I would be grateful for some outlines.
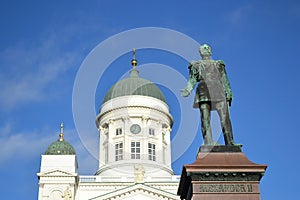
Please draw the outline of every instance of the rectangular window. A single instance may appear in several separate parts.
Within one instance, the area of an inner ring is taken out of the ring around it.
[[[122,128],[117,128],[116,131],[116,135],[121,135],[122,133]]]
[[[116,161],[121,160],[123,160],[123,143],[122,142],[120,143],[115,144],[115,159]]]
[[[131,159],[140,159],[140,142],[138,142],[134,141],[136,142],[131,142]]]
[[[149,130],[149,135],[153,135],[154,137],[155,133],[155,129],[151,128]]]
[[[148,159],[154,161],[156,161],[155,146],[155,144],[149,143],[148,144]]]

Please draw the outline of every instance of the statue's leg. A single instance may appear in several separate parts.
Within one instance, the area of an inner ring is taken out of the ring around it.
[[[225,145],[233,145],[235,144],[233,138],[232,127],[227,102],[219,102],[217,103],[216,104],[216,109],[218,113],[220,120],[221,125],[224,136]]]
[[[205,145],[213,145],[214,143],[212,138],[212,134],[210,122],[210,116],[211,108],[209,103],[203,103],[199,104],[199,105],[201,117],[202,133]]]

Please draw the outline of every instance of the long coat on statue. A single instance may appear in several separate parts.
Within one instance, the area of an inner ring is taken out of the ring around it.
[[[211,108],[213,111],[214,107],[214,103],[222,101],[228,101],[230,106],[233,96],[232,92],[225,69],[225,65],[223,61],[219,60],[215,61],[216,60],[201,60],[197,61],[194,61],[190,63],[188,67],[189,69],[189,79],[186,88],[190,93],[197,82],[199,83],[197,88],[193,107],[198,109],[199,103],[206,102],[210,102],[212,107]]]

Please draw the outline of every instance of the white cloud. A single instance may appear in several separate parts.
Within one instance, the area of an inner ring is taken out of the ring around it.
[[[53,93],[47,89],[67,76],[72,67],[79,68],[80,62],[88,52],[81,53],[87,49],[91,48],[104,38],[99,38],[99,36],[108,35],[107,30],[99,23],[92,20],[79,18],[80,20],[74,23],[57,25],[33,34],[37,38],[21,41],[13,41],[16,43],[0,52],[0,78],[1,82],[0,87],[0,113],[7,115],[14,114],[11,111],[20,106],[34,106],[34,103],[43,101],[52,97]],[[11,124],[0,125],[0,164],[21,158],[27,158],[40,159],[39,154],[43,153],[50,144],[58,138],[57,131],[52,132],[45,130],[37,124],[34,125],[34,131],[16,131],[17,128]],[[85,149],[78,136],[73,138],[69,141],[75,148],[79,160],[80,171],[89,172],[97,167],[97,160]],[[90,138],[86,143],[95,144],[95,138]],[[21,117],[30,117],[30,113],[21,113]],[[66,130],[66,135],[68,131],[72,131],[72,134],[77,133],[73,130]],[[59,87],[66,87],[59,83]]]
[[[49,145],[53,142],[57,140],[59,136],[58,130],[45,130],[22,132],[17,133],[12,129],[12,125],[6,122],[0,129],[0,165],[9,163],[14,160],[18,160],[24,158],[29,160],[33,159],[37,160],[41,158],[40,155],[44,153]],[[96,158],[87,151],[79,138],[76,134],[76,132],[74,129],[64,130],[66,141],[70,143],[74,148],[76,152],[77,157],[79,166],[79,172],[85,174],[90,175],[94,174],[97,170],[98,166],[98,162]],[[94,144],[95,138],[91,138],[90,142]],[[97,135],[94,136],[97,137]]]
[[[59,45],[55,45],[55,37],[50,37],[39,44],[41,46],[32,46],[20,45],[16,47],[11,47],[0,53],[1,63],[0,78],[2,82],[1,86],[0,101],[1,107],[5,110],[10,109],[28,102],[36,102],[48,96],[44,89],[68,69],[73,66],[76,60],[76,53],[72,52],[66,53],[59,49]]]
[[[5,48],[0,54],[0,78],[1,82],[0,87],[1,91],[0,96],[0,110],[8,110],[27,103],[40,101],[51,96],[45,89],[59,78],[64,78],[65,72],[73,67],[79,67],[82,60],[86,54],[86,49],[93,48],[99,41],[99,36],[105,35],[109,35],[117,31],[111,29],[109,26],[105,27],[101,19],[91,17],[87,17],[84,13],[78,13],[80,17],[75,23],[67,17],[62,19],[53,18],[53,20],[57,20],[54,27],[50,22],[48,27],[33,34],[34,39],[23,40],[22,42],[18,41],[12,46]],[[71,23],[59,23],[63,21],[68,21]],[[85,54],[81,55],[82,51]]]
[[[12,127],[10,123],[6,123],[2,126],[4,127],[0,127],[0,138],[3,137],[7,136],[11,133]]]
[[[12,130],[11,125],[7,123],[2,127],[0,127],[1,134],[0,137],[0,164],[6,164],[13,160],[17,160],[22,158],[31,159],[40,159],[40,155],[44,153],[49,145],[53,142],[57,140],[59,134],[57,130],[52,131],[50,130],[45,130],[26,132],[22,132],[16,133]],[[97,171],[98,163],[97,158],[93,157],[85,148],[80,140],[76,134],[75,130],[64,130],[66,141],[68,142],[73,146],[76,152],[77,157],[79,164],[79,171],[85,174],[93,174]],[[96,139],[94,137],[91,141]],[[66,138],[72,138],[69,140]]]
[[[37,156],[46,150],[47,146],[49,145],[49,141],[54,141],[54,137],[52,136],[47,136],[45,137],[40,134],[36,133],[27,133],[23,132],[25,133],[8,133],[6,137],[0,137],[0,164],[8,162],[12,159],[25,158],[30,158],[33,156]],[[39,160],[39,157],[35,158]]]

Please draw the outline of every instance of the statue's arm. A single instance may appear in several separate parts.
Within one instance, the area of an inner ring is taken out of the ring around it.
[[[225,67],[225,63],[221,60],[216,61],[218,62],[220,68],[222,81],[226,97],[227,102],[228,100],[228,102],[230,106],[233,99],[233,95],[229,80],[227,75]]]
[[[190,63],[188,67],[189,69],[189,78],[187,83],[184,89],[181,90],[181,95],[185,97],[189,96],[191,92],[194,88],[197,82],[195,70],[193,64],[194,63]]]

